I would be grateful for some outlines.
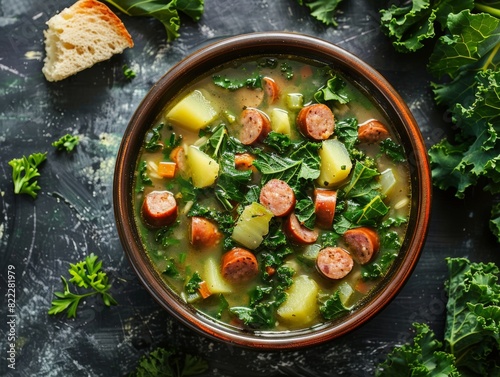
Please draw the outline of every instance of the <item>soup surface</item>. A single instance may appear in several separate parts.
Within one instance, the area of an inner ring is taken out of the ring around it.
[[[409,173],[403,150],[390,123],[361,91],[332,68],[316,62],[288,56],[265,57],[232,62],[196,79],[167,104],[147,134],[137,165],[135,211],[144,246],[159,275],[173,291],[206,315],[230,325],[249,329],[279,331],[305,328],[341,318],[358,305],[388,272],[401,247],[410,210]]]

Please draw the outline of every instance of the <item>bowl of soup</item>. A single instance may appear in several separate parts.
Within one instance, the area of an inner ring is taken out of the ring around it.
[[[114,179],[114,209],[119,236],[128,259],[145,288],[176,320],[213,339],[252,349],[292,349],[320,344],[354,330],[371,319],[397,295],[416,265],[425,241],[430,211],[431,187],[426,150],[419,129],[408,107],[394,89],[378,72],[350,53],[329,42],[304,35],[280,32],[247,34],[221,40],[203,47],[174,66],[154,85],[138,107],[125,132],[117,158]]]

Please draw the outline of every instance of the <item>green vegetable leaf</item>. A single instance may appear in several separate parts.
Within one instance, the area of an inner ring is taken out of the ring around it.
[[[338,7],[342,0],[298,0],[300,5],[306,5],[310,9],[311,15],[319,21],[320,21],[327,25],[333,26],[337,26],[338,24],[335,18],[335,15]]]
[[[446,325],[444,338],[446,350],[455,355],[457,368],[471,371],[477,375],[499,375],[500,367],[495,361],[500,351],[500,287],[498,283],[499,269],[494,263],[472,263],[464,258],[448,258],[447,262],[449,274],[449,278],[445,286],[448,297]]]
[[[199,274],[198,272],[195,272],[186,284],[185,287],[185,291],[190,294],[193,294],[197,292],[200,286],[200,284],[203,280]]]
[[[101,270],[102,266],[102,261],[97,261],[98,257],[92,253],[84,260],[75,264],[70,264],[69,272],[73,277],[68,281],[79,287],[91,290],[81,294],[71,292],[69,286],[68,282],[62,275],[61,278],[64,288],[64,292],[55,292],[54,294],[57,298],[52,301],[52,305],[48,312],[49,315],[54,315],[62,312],[66,310],[68,318],[76,317],[77,309],[82,298],[98,294],[100,294],[106,306],[117,305],[116,301],[109,293],[111,286],[108,281],[108,277],[106,273]]]
[[[225,77],[227,76],[215,75],[213,77],[213,83],[218,86],[232,91],[243,88],[258,89],[262,89],[262,76],[258,73],[254,73],[253,75],[245,79],[233,78]]]
[[[315,207],[314,203],[311,198],[307,197],[304,199],[302,199],[297,202],[295,208],[295,214],[300,223],[306,227],[310,229],[314,229],[316,217],[315,212]]]
[[[79,141],[79,136],[75,135],[66,134],[56,141],[55,140],[52,144],[57,150],[61,151],[66,150],[64,151],[70,152],[78,145]]]
[[[138,367],[128,376],[133,377],[184,377],[198,375],[208,370],[208,363],[200,357],[188,354],[182,354],[181,352],[169,349],[158,347],[140,359]]]
[[[163,148],[163,144],[161,142],[161,131],[164,125],[165,124],[161,123],[155,127],[147,134],[145,139],[144,146],[145,150],[149,152],[154,152],[162,148]]]
[[[130,80],[136,77],[136,72],[132,69],[126,64],[122,66],[122,70],[125,77],[126,78]]]
[[[349,94],[346,90],[346,84],[344,80],[339,76],[335,74],[332,74],[332,77],[327,81],[326,85],[318,90],[314,95],[314,99],[319,103],[325,103],[331,101],[337,101],[341,104],[345,104],[349,102],[350,98]]]
[[[474,2],[473,0],[443,0],[439,1],[423,0],[412,0],[411,3],[406,2],[401,6],[393,5],[388,9],[381,9],[381,29],[391,40],[393,45],[398,52],[413,52],[423,47],[425,41],[435,37],[436,22],[440,25],[442,30],[446,25],[447,16],[451,13],[457,13],[465,9],[472,9]]]
[[[474,69],[481,60],[482,67],[476,67],[485,69],[495,61],[495,57],[498,52],[500,41],[500,20],[497,18],[485,13],[471,14],[469,10],[465,10],[457,14],[450,14],[447,19],[448,33],[440,38],[429,60],[429,70],[436,78],[441,78],[445,75],[452,79],[454,79],[461,75],[463,71]]]
[[[40,188],[38,181],[33,179],[40,176],[38,168],[41,163],[46,160],[46,153],[35,153],[28,156],[29,157],[23,156],[22,158],[9,160],[9,164],[12,168],[12,178],[14,186],[14,194],[28,194],[34,199],[35,199]]]
[[[402,162],[406,161],[406,155],[405,157],[403,146],[395,142],[390,138],[388,138],[380,142],[380,149],[381,153],[384,153],[395,162]]]
[[[329,297],[319,308],[321,315],[327,320],[332,320],[340,317],[348,313],[350,309],[345,306],[342,302],[338,289],[334,294]]]
[[[416,334],[412,344],[407,344],[396,348],[388,355],[386,360],[376,368],[375,376],[380,377],[421,376],[442,376],[457,377],[461,376],[454,364],[455,358],[450,354],[442,351],[442,343],[437,340],[434,333],[427,325],[415,323]]]
[[[130,16],[145,16],[157,18],[164,25],[167,35],[167,41],[170,42],[179,37],[180,21],[179,12],[183,13],[188,16],[194,21],[198,21],[201,17],[204,11],[204,0],[173,0],[169,1],[149,0],[140,1],[134,0],[104,0],[108,3],[114,6],[122,12]]]
[[[489,70],[476,74],[474,101],[468,108],[458,104],[455,108],[454,117],[459,127],[455,139],[459,142],[455,145],[444,139],[430,148],[429,153],[434,185],[442,189],[454,188],[456,197],[463,198],[468,187],[476,184],[480,177],[486,178],[489,184],[486,188],[493,193],[500,193],[500,172],[497,167],[500,159],[500,142],[497,131],[494,125],[500,121],[500,71],[494,72]]]
[[[356,162],[350,181],[342,190],[346,198],[351,199],[355,199],[363,203],[368,202],[380,194],[380,184],[376,178],[381,174],[375,169],[370,168],[360,162]]]
[[[358,139],[358,122],[356,118],[349,118],[345,119],[342,119],[336,122],[335,127],[335,135],[337,136],[338,140],[342,142],[345,146],[349,153],[352,151]]]

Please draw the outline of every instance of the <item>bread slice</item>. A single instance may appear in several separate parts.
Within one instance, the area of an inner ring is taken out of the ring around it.
[[[42,71],[48,81],[58,81],[92,66],[96,63],[109,59],[115,54],[120,53],[127,47],[133,47],[132,38],[119,18],[104,4],[95,0],[79,0],[70,7],[65,9],[47,21],[48,29],[44,31],[46,55]]]

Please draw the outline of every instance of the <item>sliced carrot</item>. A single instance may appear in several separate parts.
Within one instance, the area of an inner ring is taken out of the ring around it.
[[[159,175],[164,178],[172,178],[175,176],[176,168],[176,163],[174,162],[161,161],[158,166],[158,175]]]
[[[300,70],[300,74],[303,79],[307,78],[311,76],[313,72],[311,67],[307,65],[304,65]]]
[[[363,280],[360,279],[356,284],[355,286],[355,290],[365,295],[368,294],[368,293],[372,287],[372,285]]]
[[[199,292],[203,299],[205,299],[211,295],[212,294],[208,287],[208,285],[205,280],[199,283],[198,293]]]

